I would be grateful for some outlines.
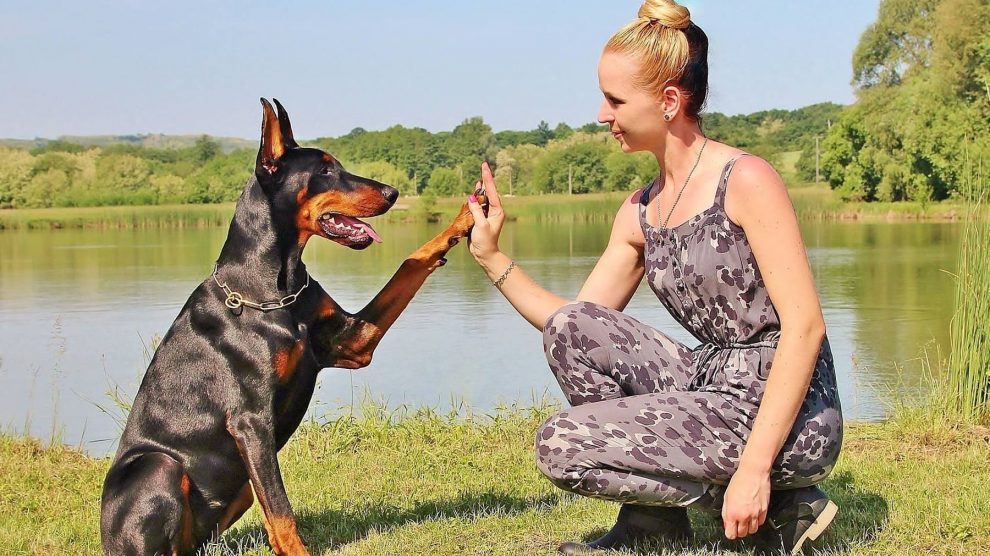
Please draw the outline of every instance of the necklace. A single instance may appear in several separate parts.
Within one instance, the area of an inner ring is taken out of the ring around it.
[[[708,141],[707,136],[705,139],[699,151],[694,164],[688,174],[686,179],[674,201],[666,217],[663,221],[660,230],[667,230],[667,225],[676,205],[699,163],[703,152]],[[657,205],[658,223],[661,215],[660,201],[658,193]],[[661,181],[665,173],[666,172],[661,172]]]

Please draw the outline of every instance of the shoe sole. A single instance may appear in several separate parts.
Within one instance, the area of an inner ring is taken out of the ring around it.
[[[804,534],[797,540],[794,547],[790,553],[791,556],[796,556],[802,553],[803,544],[807,541],[814,541],[821,535],[834,519],[838,512],[838,507],[834,502],[830,501]]]

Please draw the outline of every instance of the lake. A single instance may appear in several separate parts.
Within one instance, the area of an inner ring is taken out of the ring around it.
[[[97,456],[114,451],[121,412],[107,392],[117,391],[125,401],[135,392],[157,339],[165,333],[192,289],[210,274],[227,228],[198,229],[0,231],[0,424],[4,431],[59,439]],[[809,222],[802,225],[835,357],[844,412],[849,420],[882,420],[894,400],[924,392],[920,358],[927,347],[934,363],[936,342],[947,349],[949,323],[953,308],[953,276],[962,225],[947,223],[881,223]],[[370,367],[357,371],[325,369],[310,411],[314,417],[345,412],[365,396],[396,406],[451,408],[463,404],[482,414],[504,404],[530,405],[544,398],[562,399],[544,360],[540,334],[511,309],[460,244],[450,255],[448,264],[434,274],[383,340]],[[384,284],[407,254],[440,230],[441,224],[378,223],[374,224],[385,241],[359,253],[315,237],[303,257],[311,273],[344,308],[359,310]],[[593,266],[608,237],[609,223],[524,221],[508,222],[500,245],[543,286],[563,296],[574,296]],[[644,282],[626,312],[693,346],[697,343],[669,317]]]

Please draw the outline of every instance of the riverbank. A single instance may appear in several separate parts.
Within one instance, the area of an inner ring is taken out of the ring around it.
[[[533,462],[532,436],[550,410],[509,410],[490,417],[440,415],[427,410],[408,415],[380,410],[364,411],[364,417],[304,425],[280,455],[285,482],[299,521],[302,536],[314,554],[552,554],[557,543],[569,539],[589,539],[601,533],[614,519],[615,505],[559,492],[538,473]],[[990,512],[986,512],[986,485],[990,483],[990,429],[947,424],[943,421],[908,416],[881,423],[849,425],[840,462],[823,487],[842,509],[834,525],[815,546],[825,555],[983,554],[990,541]],[[98,554],[98,513],[101,482],[109,460],[90,458],[68,447],[49,447],[18,437],[0,436],[0,515],[4,516],[0,542],[10,554]],[[726,555],[754,553],[750,545],[726,542],[712,519],[692,513],[697,539],[686,546],[653,546],[640,552],[650,554]],[[257,505],[205,555],[269,554]]]
[[[233,213],[234,203],[205,205],[163,205],[0,210],[0,230],[51,229],[143,229],[166,228],[207,228],[227,226]],[[826,185],[804,184],[789,191],[799,218],[803,220],[880,222],[915,221],[949,222],[962,220],[967,213],[968,206],[960,202],[921,203],[915,202],[865,203],[843,202]],[[593,193],[573,196],[562,194],[509,197],[503,199],[510,219],[597,221],[611,221],[624,197],[623,193]],[[418,222],[445,220],[455,215],[464,199],[458,198],[440,198],[431,206],[424,206],[424,197],[407,197],[399,200],[395,207],[383,216],[367,219],[372,223],[377,221],[400,222]],[[990,209],[984,209],[980,214],[981,219],[990,220]]]

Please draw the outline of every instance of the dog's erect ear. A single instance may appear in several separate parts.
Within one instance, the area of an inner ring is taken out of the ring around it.
[[[263,109],[261,144],[257,157],[256,166],[256,174],[260,178],[266,175],[270,176],[278,170],[278,162],[287,149],[281,129],[280,123],[270,103],[266,99],[260,98]]]
[[[277,99],[273,98],[273,101],[276,107],[278,119],[283,140],[283,142],[286,148],[297,148],[298,146],[294,138],[289,117],[285,109]]]

